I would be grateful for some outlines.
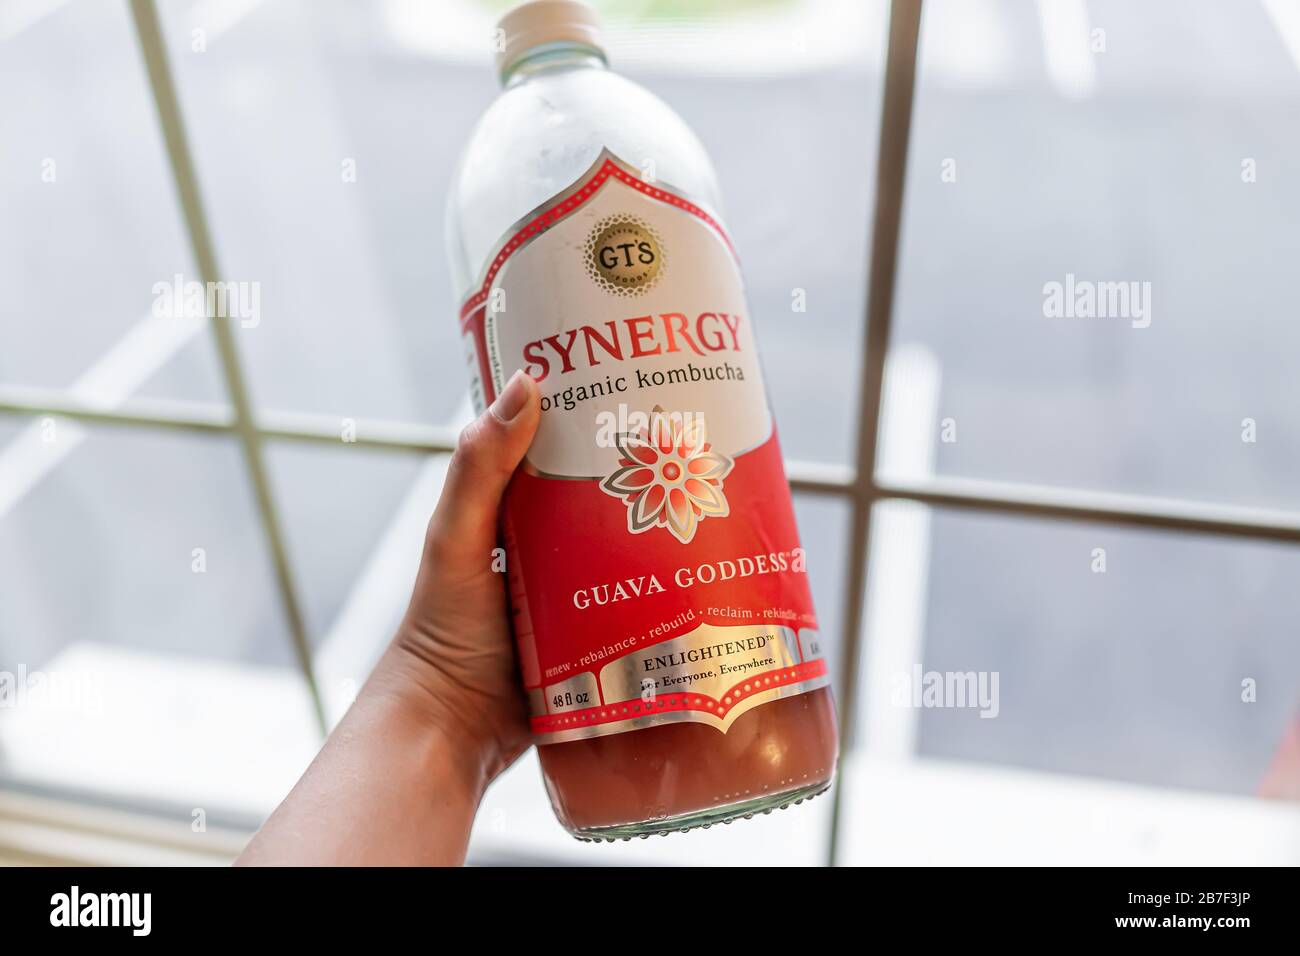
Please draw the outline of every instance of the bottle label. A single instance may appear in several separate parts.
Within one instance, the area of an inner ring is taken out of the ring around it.
[[[543,401],[539,432],[507,493],[503,520],[509,588],[521,668],[538,743],[553,743],[679,721],[703,722],[725,733],[740,715],[764,703],[827,686],[829,681],[780,451],[767,401],[751,321],[734,252],[720,222],[702,206],[604,151],[584,176],[508,231],[460,315],[476,403],[489,403],[520,367],[536,380]]]

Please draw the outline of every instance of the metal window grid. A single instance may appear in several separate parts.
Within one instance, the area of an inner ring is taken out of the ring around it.
[[[880,480],[875,473],[886,356],[890,339],[899,239],[916,72],[922,0],[891,0],[868,275],[862,371],[858,389],[856,450],[852,466],[787,461],[787,473],[794,492],[833,496],[850,505],[848,563],[844,569],[842,654],[836,686],[844,754],[853,747],[873,505],[884,500],[908,500],[931,506],[1069,522],[1094,522],[1138,528],[1300,544],[1300,513],[1016,483],[937,477],[912,481]],[[24,416],[56,416],[89,423],[226,435],[237,438],[276,578],[282,610],[322,734],[329,730],[326,710],[316,679],[296,581],[262,450],[268,440],[340,445],[339,421],[325,415],[255,412],[229,322],[210,320],[230,406],[188,401],[129,400],[109,409],[81,401],[58,389],[0,386],[0,412]],[[153,0],[131,0],[131,8],[200,282],[217,281],[221,275]],[[456,432],[449,427],[373,421],[357,423],[355,446],[429,454],[454,451]],[[827,860],[837,862],[843,787],[834,790]]]

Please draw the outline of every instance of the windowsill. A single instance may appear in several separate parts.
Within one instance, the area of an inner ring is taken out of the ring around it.
[[[1294,803],[1163,788],[936,759],[888,761],[861,759],[848,761],[843,779],[842,862],[851,865],[1198,865],[1297,865],[1300,861],[1300,816]]]
[[[300,677],[291,671],[165,656],[105,645],[81,644],[70,647],[49,666],[65,680],[83,676],[103,693],[85,713],[45,699],[0,713],[0,748],[7,776],[44,791],[97,794],[121,806],[164,805],[173,811],[170,820],[138,810],[112,810],[0,788],[0,861],[74,863],[227,863],[250,835],[251,824],[222,826],[223,821],[260,821],[287,792],[316,751],[318,740]],[[943,760],[850,757],[844,762],[841,861],[853,865],[983,864],[1234,865],[1300,863],[1300,817],[1293,803],[1169,789]],[[483,800],[470,845],[470,862],[541,862],[566,864],[819,865],[825,861],[832,803],[828,797],[738,824],[651,840],[593,846],[572,840],[553,818],[533,751],[498,780]],[[188,818],[203,809],[207,831],[195,833]],[[122,759],[126,742],[137,759]]]
[[[907,761],[850,760],[847,768],[842,862],[849,865],[1294,865],[1300,862],[1300,817],[1289,803],[1201,794],[929,760]],[[504,776],[484,800],[470,847],[470,863],[753,865],[784,863],[814,865],[822,861],[830,801],[824,799],[737,825],[647,841],[594,846],[575,842],[559,828],[546,800],[532,753]],[[127,865],[224,865],[233,860],[250,834],[218,828],[195,834],[185,823],[0,790],[0,864]]]
[[[154,866],[228,865],[236,856],[250,835],[241,831],[210,827],[197,833],[187,824],[174,819],[163,819],[143,814],[111,810],[86,804],[0,789],[0,865]]]
[[[258,821],[281,799],[314,756],[320,741],[303,679],[294,670],[180,656],[92,642],[73,643],[40,668],[48,683],[46,692],[25,691],[17,706],[0,709],[0,769],[5,777],[42,790],[97,794],[116,804],[162,806],[186,818]]]

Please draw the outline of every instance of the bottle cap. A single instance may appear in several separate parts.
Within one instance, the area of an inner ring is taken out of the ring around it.
[[[503,75],[527,51],[538,46],[551,43],[578,43],[591,47],[603,55],[599,20],[594,10],[578,0],[532,0],[508,11],[498,22],[498,49],[496,55],[496,63],[499,74]]]

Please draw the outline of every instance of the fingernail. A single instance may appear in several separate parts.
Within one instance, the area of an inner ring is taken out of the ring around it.
[[[504,390],[491,405],[490,410],[493,416],[501,422],[508,425],[522,410],[529,396],[529,388],[526,374],[521,370],[517,370],[508,382]]]

